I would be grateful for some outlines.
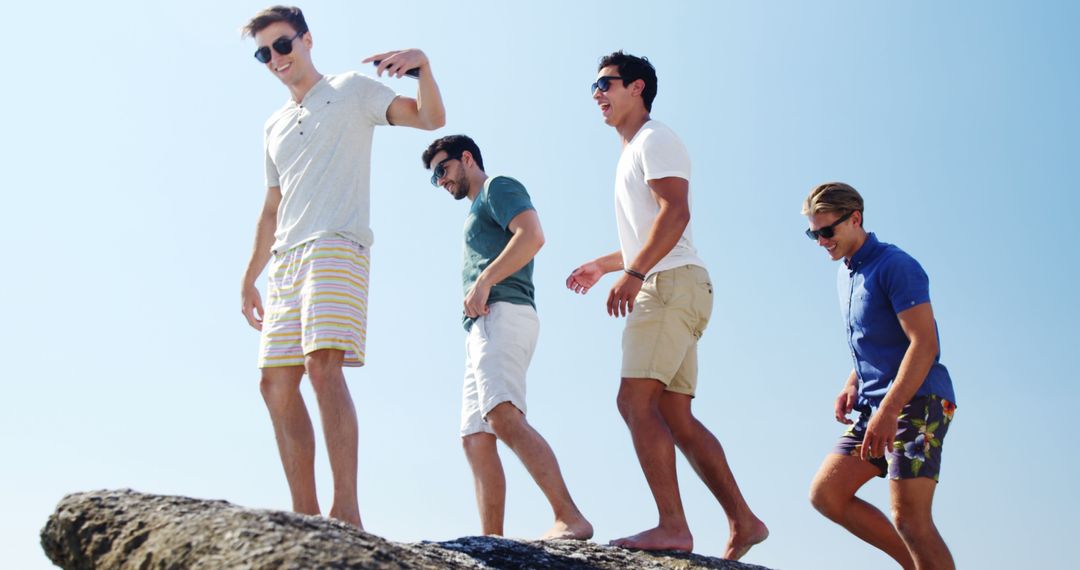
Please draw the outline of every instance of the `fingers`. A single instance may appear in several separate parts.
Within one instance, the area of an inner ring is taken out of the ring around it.
[[[414,49],[395,50],[373,55],[364,59],[362,63],[371,63],[376,62],[376,74],[381,77],[384,71],[393,77],[400,78],[406,75],[409,70],[424,66],[427,62],[426,57],[421,50]]]
[[[584,294],[588,292],[589,286],[583,283],[576,278],[573,273],[571,276],[567,278],[566,284],[569,289],[575,293]]]
[[[242,308],[242,314],[250,326],[256,330],[262,330],[263,311],[261,303],[256,302],[250,305],[245,304]]]
[[[582,282],[579,278],[583,270],[583,266],[573,270],[566,280],[566,286],[572,291],[580,294],[584,294],[590,288]]]
[[[888,443],[893,438],[888,438],[868,430],[865,435],[860,452],[860,457],[864,460],[872,458],[879,458],[884,456],[887,450]]]
[[[370,63],[376,60],[385,60],[389,57],[396,53],[395,51],[390,51],[372,55],[364,59],[361,63]]]
[[[609,296],[607,302],[607,306],[608,314],[613,317],[624,317],[633,310],[633,306],[634,298],[630,296],[619,288],[615,287],[609,292]]]
[[[242,291],[241,296],[241,312],[245,319],[251,327],[261,331],[264,311],[257,289],[245,287]]]

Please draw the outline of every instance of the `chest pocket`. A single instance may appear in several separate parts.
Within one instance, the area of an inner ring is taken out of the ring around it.
[[[853,291],[851,296],[850,315],[852,322],[862,325],[868,325],[876,314],[880,314],[882,310],[887,310],[887,307],[882,307],[883,298],[864,289],[858,289]]]

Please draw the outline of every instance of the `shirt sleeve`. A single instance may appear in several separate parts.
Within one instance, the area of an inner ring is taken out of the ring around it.
[[[525,188],[521,183],[511,178],[503,176],[497,176],[489,183],[487,191],[487,205],[493,218],[503,229],[507,229],[514,217],[526,210],[535,209]]]
[[[361,115],[373,125],[388,125],[387,112],[390,105],[397,95],[388,85],[358,73],[351,79],[352,89],[360,108]]]
[[[264,134],[265,177],[267,188],[280,187],[279,173],[276,166],[273,161],[269,151],[268,132]]]
[[[672,132],[666,129],[657,129],[648,133],[642,143],[642,164],[644,175],[646,181],[670,177],[676,177],[690,180],[690,158],[687,150],[680,139]]]
[[[882,276],[882,284],[892,305],[894,312],[898,314],[910,308],[930,301],[928,276],[918,262],[907,254],[896,254],[883,269]]]

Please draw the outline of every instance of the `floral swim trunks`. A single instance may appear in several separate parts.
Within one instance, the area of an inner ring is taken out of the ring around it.
[[[935,395],[916,396],[902,410],[898,418],[898,429],[892,448],[887,451],[885,457],[871,458],[867,460],[878,468],[880,477],[887,477],[892,480],[926,477],[938,481],[941,465],[942,443],[956,410],[956,405]],[[835,454],[858,456],[871,413],[864,410],[855,422],[839,440],[833,450]]]

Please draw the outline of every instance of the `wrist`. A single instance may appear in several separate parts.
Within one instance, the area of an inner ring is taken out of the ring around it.
[[[623,268],[625,273],[643,282],[646,278],[646,275],[630,267]]]
[[[877,413],[882,416],[891,418],[895,419],[898,418],[900,411],[890,404],[883,402],[881,406],[878,407]]]

